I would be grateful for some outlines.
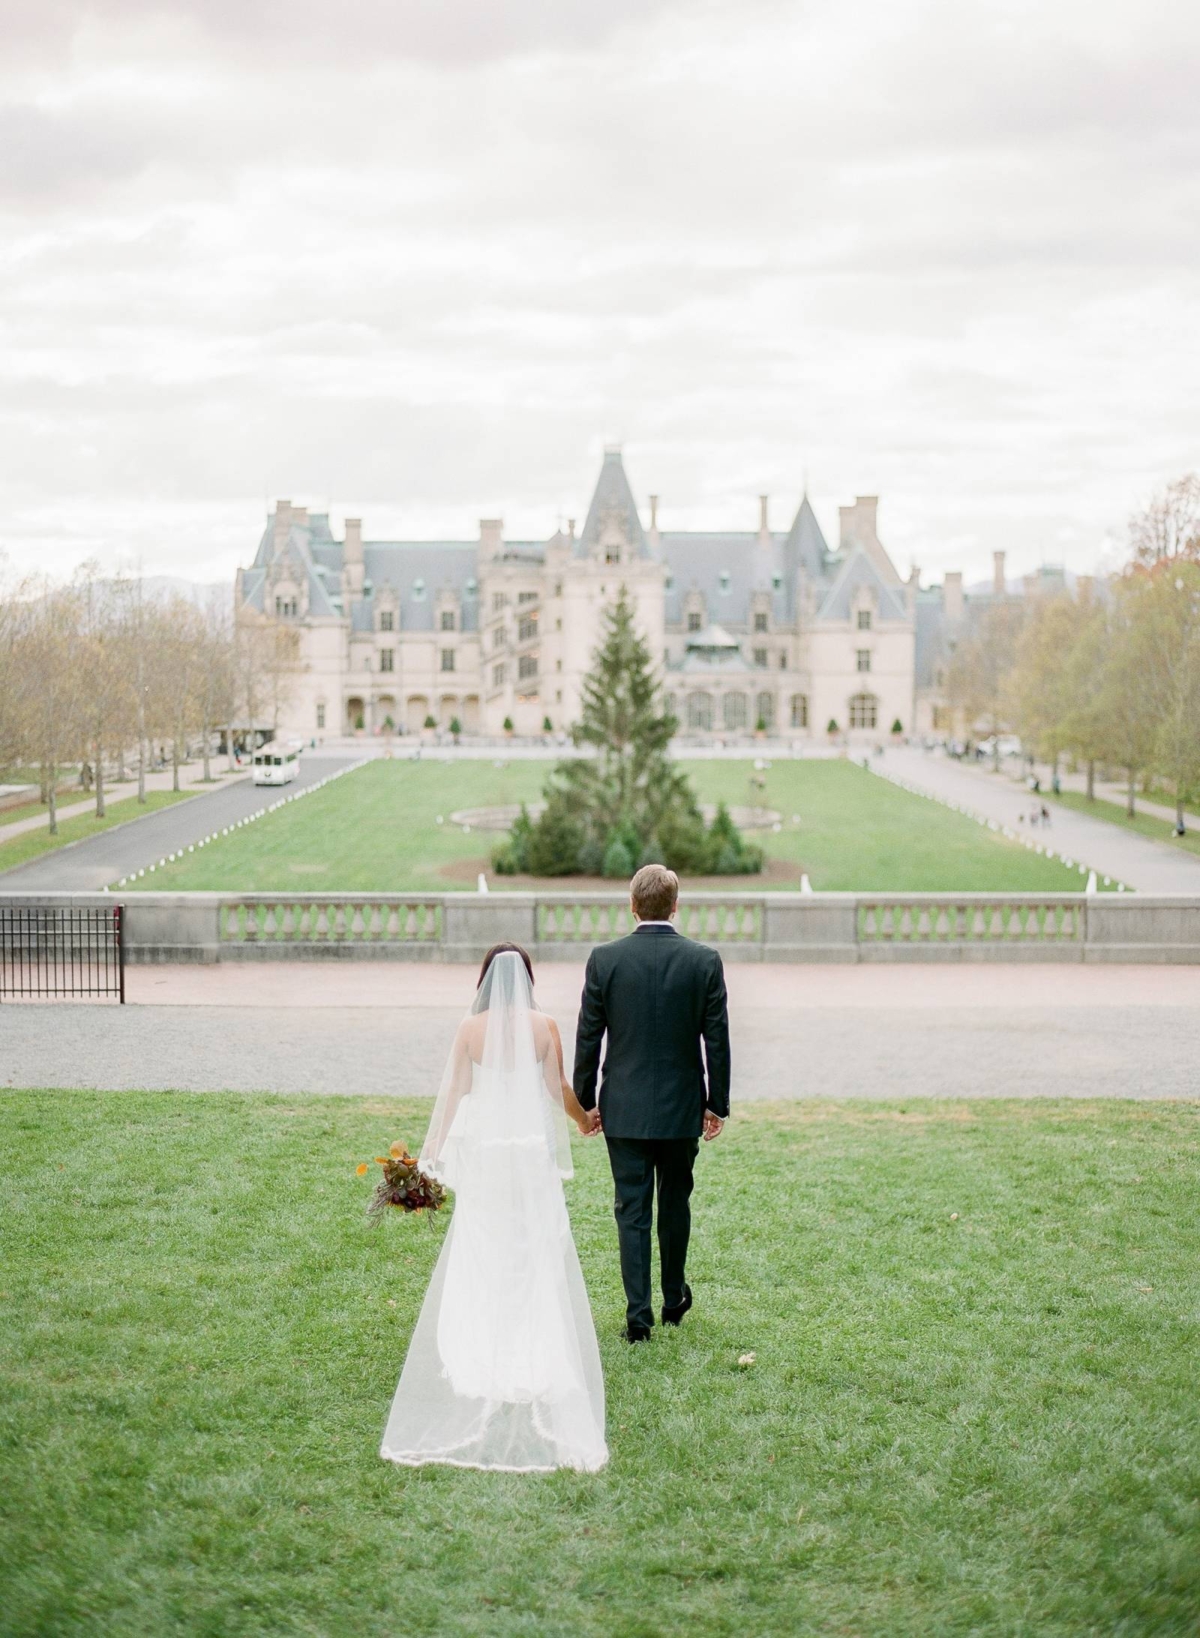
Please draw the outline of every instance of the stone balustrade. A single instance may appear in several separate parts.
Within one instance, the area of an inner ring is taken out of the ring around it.
[[[686,935],[717,946],[727,960],[791,962],[920,962],[979,961],[1200,963],[1200,898],[1122,894],[812,894],[728,892],[686,895],[678,922]],[[218,894],[0,894],[0,906],[125,906],[126,959],[135,963],[334,959],[478,961],[490,945],[509,940],[523,944],[537,960],[582,960],[596,943],[622,936],[633,926],[624,893],[358,894],[354,893]]]

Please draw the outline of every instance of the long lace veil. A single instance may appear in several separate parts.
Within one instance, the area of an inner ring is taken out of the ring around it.
[[[495,958],[456,1037],[420,1157],[421,1166],[456,1191],[451,1222],[414,1331],[380,1452],[398,1463],[440,1462],[517,1471],[541,1471],[563,1466],[592,1471],[606,1462],[603,1379],[587,1295],[568,1219],[561,1179],[572,1174],[558,1060],[548,1026],[534,1014],[531,984],[520,957],[507,951]]]
[[[556,1052],[545,1025],[535,1028],[533,989],[523,961],[515,952],[503,952],[492,961],[452,1045],[420,1157],[421,1169],[456,1188],[467,1147],[545,1144],[562,1179],[573,1176],[568,1124],[563,1103],[560,1071]],[[476,1099],[469,1124],[454,1123],[464,1097]]]

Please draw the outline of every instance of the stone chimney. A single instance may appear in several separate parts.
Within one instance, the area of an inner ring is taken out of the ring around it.
[[[279,499],[276,503],[273,527],[273,549],[276,554],[282,549],[286,541],[291,522],[292,507],[289,499]]]
[[[852,506],[839,506],[839,537],[842,547],[852,543],[868,548],[878,543],[877,528],[878,496],[858,496]]]
[[[307,506],[298,505],[292,508],[292,521],[299,526],[303,527],[307,526],[308,518]]]
[[[653,494],[649,496],[650,516],[650,520],[649,527],[651,531],[657,531],[658,527],[657,512],[659,496]]]
[[[481,519],[479,525],[481,554],[495,558],[501,556],[503,552],[503,519]]]
[[[961,619],[965,611],[965,605],[963,589],[963,576],[961,571],[945,572],[943,591],[944,614],[948,620],[957,621]]]
[[[760,510],[759,531],[760,536],[766,537],[770,535],[769,520],[768,514],[769,510],[769,497],[765,495],[759,495]]]
[[[570,540],[574,542],[576,531],[576,520],[573,518],[568,518],[568,535]]]
[[[1006,554],[1004,550],[993,551],[993,593],[997,596],[1005,596],[1007,588],[1005,562]]]
[[[365,572],[362,537],[362,521],[357,518],[346,518],[344,526],[343,557],[343,588],[346,595],[353,600],[362,596]]]

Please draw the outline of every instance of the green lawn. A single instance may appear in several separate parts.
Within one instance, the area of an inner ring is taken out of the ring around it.
[[[198,794],[193,790],[179,792],[167,791],[148,791],[144,805],[131,798],[109,803],[105,818],[98,820],[92,812],[61,820],[56,835],[51,835],[46,825],[0,842],[0,873],[56,849],[87,838]],[[11,818],[0,817],[0,823],[13,822]]]
[[[1049,799],[1078,812],[1113,823],[1153,840],[1168,843],[1190,852],[1200,854],[1200,817],[1184,815],[1189,828],[1185,837],[1175,837],[1173,830],[1173,823],[1141,812],[1129,819],[1122,804],[1102,797],[1089,801],[1085,794],[1077,792],[1063,792],[1057,796],[1050,795]]]
[[[0,1296],[0,1632],[10,1635],[392,1638],[392,1634],[565,1638],[839,1634],[1035,1638],[1194,1634],[1200,1627],[1200,1423],[1195,1410],[1200,1338],[1200,1226],[1195,1212],[1200,1106],[1162,1104],[791,1105],[747,1110],[700,1159],[691,1275],[698,1304],[683,1328],[632,1352],[616,1338],[622,1313],[604,1146],[580,1143],[569,1201],[602,1346],[612,1462],[601,1475],[522,1476],[390,1467],[377,1459],[378,1440],[445,1219],[366,1221],[355,1165],[393,1137],[420,1138],[429,1104],[204,1095],[0,1093],[0,1191],[5,1229]]]
[[[442,891],[474,887],[476,869],[490,869],[490,848],[498,838],[449,825],[449,814],[465,808],[537,799],[548,771],[545,763],[423,762],[373,761],[334,784],[159,871],[133,886],[161,890]],[[767,772],[766,802],[784,815],[781,833],[755,833],[779,868],[772,876],[731,879],[744,889],[796,888],[804,870],[817,890],[904,891],[1079,891],[1082,875],[1003,838],[947,808],[907,792],[847,761],[777,761]],[[751,762],[711,761],[685,763],[702,800],[748,804]],[[493,888],[515,885],[491,874]]]

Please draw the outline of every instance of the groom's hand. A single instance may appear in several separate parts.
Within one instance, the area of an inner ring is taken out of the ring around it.
[[[598,1107],[585,1112],[585,1124],[581,1124],[580,1130],[585,1137],[596,1136],[601,1130],[601,1121]]]
[[[706,1110],[703,1119],[703,1136],[706,1143],[715,1139],[722,1133],[724,1121],[715,1115],[712,1111]]]

